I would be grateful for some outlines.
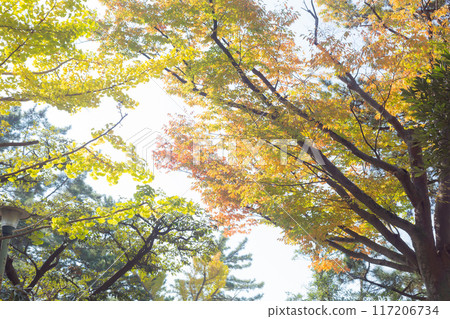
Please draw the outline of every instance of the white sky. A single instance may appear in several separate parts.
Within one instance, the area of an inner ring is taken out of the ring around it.
[[[280,231],[273,227],[263,226],[258,226],[247,236],[249,240],[245,251],[253,254],[253,267],[234,273],[241,278],[254,278],[258,281],[265,281],[263,300],[281,301],[286,299],[286,292],[301,293],[305,295],[305,287],[311,279],[311,272],[308,267],[309,261],[305,260],[293,260],[295,247],[286,245],[280,241]],[[127,116],[120,128],[115,131],[124,138],[134,140],[145,133],[150,131],[160,132],[163,125],[168,122],[168,115],[178,113],[183,115],[188,107],[184,105],[181,99],[167,95],[156,81],[150,80],[148,84],[143,84],[128,92],[140,103],[139,107],[133,110],[126,110]],[[72,116],[50,108],[48,114],[50,121],[56,125],[61,126],[71,125],[73,129],[69,132],[69,136],[81,142],[89,140],[91,128],[101,129],[108,123],[114,123],[118,121],[120,116],[116,110],[114,102],[105,101],[99,109],[84,110]],[[200,202],[200,195],[190,190],[190,182],[185,173],[175,172],[170,173],[155,171],[155,179],[152,187],[160,188],[168,195],[182,196],[191,199],[196,202]],[[130,178],[122,178],[117,186],[108,186],[107,182],[97,181],[90,181],[94,188],[99,192],[109,194],[116,197],[120,196],[127,197],[131,196],[135,190],[135,185]],[[297,32],[306,32],[304,21],[301,17],[296,26]],[[243,239],[244,235],[234,235],[229,244],[236,244]],[[136,145],[141,156],[145,157],[144,142]],[[302,1],[288,1],[289,4],[294,5],[298,11]],[[313,26],[308,21],[308,27]],[[152,162],[150,157],[147,162]],[[270,1],[270,5],[276,1]]]

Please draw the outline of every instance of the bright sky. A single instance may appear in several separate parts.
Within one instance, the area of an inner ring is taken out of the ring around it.
[[[281,236],[279,230],[273,227],[258,226],[247,236],[249,240],[245,251],[253,254],[253,267],[234,273],[241,278],[254,278],[265,283],[263,300],[281,301],[286,299],[286,292],[296,293],[300,292],[305,296],[305,288],[311,277],[311,273],[308,267],[309,261],[305,259],[299,259],[293,260],[295,247],[286,245],[279,240]],[[133,110],[125,110],[128,115],[116,132],[135,144],[141,156],[146,157],[146,151],[153,149],[150,145],[153,137],[157,136],[162,130],[162,126],[168,122],[168,114],[186,114],[187,107],[179,98],[167,95],[159,83],[151,79],[150,82],[139,86],[128,93],[140,103],[139,107]],[[105,101],[101,107],[97,109],[85,110],[73,116],[50,108],[48,116],[53,124],[60,126],[72,125],[69,136],[81,142],[91,139],[91,128],[99,129],[104,127],[106,123],[115,123],[121,118],[115,107],[115,102]],[[168,195],[182,196],[191,199],[196,202],[200,202],[200,195],[190,190],[190,182],[185,173],[177,172],[170,173],[158,171],[154,171],[155,177],[153,187],[160,188]],[[136,188],[130,178],[122,178],[117,186],[109,186],[106,182],[98,181],[90,182],[98,192],[109,194],[116,197],[120,196],[127,197],[132,195]],[[304,21],[301,17],[295,31],[305,32]],[[236,244],[243,239],[244,235],[234,235],[230,244]],[[300,1],[287,1],[299,10]],[[156,132],[151,135],[139,142],[139,138],[150,132]],[[147,161],[151,166],[152,160],[149,154]],[[308,22],[308,28],[312,25]]]

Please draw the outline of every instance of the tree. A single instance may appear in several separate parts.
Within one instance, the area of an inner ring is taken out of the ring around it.
[[[3,198],[11,200],[15,203],[34,209],[35,217],[41,218],[30,223],[22,221],[18,233],[13,235],[6,271],[9,282],[5,282],[5,289],[1,291],[1,299],[42,300],[110,299],[127,300],[157,300],[165,297],[160,289],[166,275],[175,273],[195,255],[211,254],[214,249],[213,226],[199,207],[181,198],[165,196],[162,192],[157,192],[148,185],[140,185],[133,199],[119,201],[96,193],[85,181],[86,171],[75,177],[69,178],[64,166],[59,169],[45,169],[46,174],[33,177],[26,173],[18,182],[1,184]],[[50,152],[55,145],[66,145],[72,142],[65,135],[67,128],[56,128],[47,121],[45,109],[39,111],[33,108],[25,112],[14,106],[7,116],[0,117],[3,121],[8,123],[8,130],[3,132],[0,142],[17,140],[26,131],[29,138],[40,139],[39,148],[22,151],[20,156],[39,158],[40,152]],[[18,160],[15,146],[0,148],[4,167]]]
[[[105,97],[113,98],[118,103],[118,108],[135,106],[136,102],[129,98],[124,91],[141,81],[145,63],[137,63],[125,65],[125,58],[119,54],[92,49],[96,47],[95,33],[99,26],[95,18],[95,12],[87,8],[84,1],[60,0],[56,1],[4,1],[0,10],[2,21],[0,37],[2,48],[0,55],[0,88],[2,92],[0,99],[0,114],[7,116],[12,112],[18,111],[12,107],[22,107],[27,102],[38,104],[45,104],[72,113],[84,108],[98,107]],[[15,136],[14,140],[3,140],[0,147],[8,150],[2,154],[8,159],[8,163],[3,163],[0,179],[2,184],[23,180],[27,174],[34,178],[55,166],[64,167],[70,178],[92,169],[91,174],[105,176],[112,182],[125,172],[131,173],[136,179],[142,172],[136,157],[119,137],[112,134],[114,128],[126,117],[120,111],[120,118],[117,123],[108,125],[104,131],[93,132],[93,139],[84,144],[61,145],[60,141],[52,138],[52,126],[37,122],[28,124],[26,130]],[[92,145],[108,142],[115,148],[123,152],[138,164],[131,165],[125,161],[120,163],[103,156]],[[10,124],[5,117],[0,124],[2,131],[7,131]],[[85,42],[94,44],[90,48],[86,48]],[[33,136],[34,140],[21,140]],[[79,167],[86,165],[86,169]]]
[[[443,55],[441,59],[437,60],[432,70],[419,77],[415,78],[412,86],[403,91],[403,97],[411,104],[411,108],[419,124],[419,128],[414,132],[418,141],[424,150],[424,160],[427,166],[433,168],[433,172],[434,181],[439,183],[439,187],[436,195],[435,210],[439,212],[450,212],[450,195],[448,191],[450,187],[450,161],[449,157],[450,143],[450,93],[449,89],[450,67],[450,54],[447,50]],[[448,230],[450,221],[447,214],[435,214],[435,225],[436,231],[440,234],[438,238],[438,251],[442,254],[446,254],[446,248],[448,252]]]
[[[137,181],[148,184],[152,178],[145,166],[143,161],[137,157],[133,149],[126,147],[121,138],[111,133],[117,123],[103,131],[93,133],[94,138],[86,143],[80,145],[63,136],[64,131],[55,127],[44,121],[39,121],[39,113],[28,112],[23,114],[29,116],[29,121],[23,121],[18,127],[14,127],[14,117],[24,117],[19,108],[13,108],[8,115],[1,118],[2,123],[7,129],[2,133],[6,137],[25,136],[31,139],[30,143],[17,142],[10,140],[0,145],[2,158],[0,165],[0,187],[2,191],[0,198],[0,203],[22,207],[33,213],[33,217],[26,221],[24,229],[20,229],[11,237],[17,237],[33,233],[36,237],[40,230],[50,228],[57,229],[61,226],[66,229],[59,229],[61,233],[71,234],[73,240],[77,236],[84,238],[93,219],[103,221],[112,216],[111,211],[123,210],[127,204],[130,210],[137,202],[116,203],[115,207],[97,207],[95,198],[84,199],[68,193],[58,194],[58,189],[70,180],[89,173],[93,177],[105,176],[111,184],[117,183],[121,175],[128,173]],[[88,145],[92,143],[100,143],[107,142],[127,154],[128,160],[120,162],[112,160],[110,156],[101,152],[100,148]],[[45,191],[51,183],[54,188],[54,192],[46,193]],[[26,125],[26,130],[21,130],[22,125]],[[122,218],[116,215],[117,223]],[[76,223],[77,227],[69,226]],[[76,216],[81,218],[69,219]],[[83,210],[87,215],[83,216]]]
[[[211,256],[205,255],[203,257],[195,256],[193,257],[188,267],[182,272],[183,276],[175,275],[175,285],[172,286],[172,290],[166,288],[163,283],[156,281],[155,294],[166,300],[178,299],[183,300],[198,301],[202,300],[217,301],[251,301],[261,299],[264,294],[259,294],[252,296],[246,296],[241,294],[248,293],[253,290],[263,288],[264,282],[257,283],[255,279],[247,280],[238,278],[231,272],[234,270],[243,269],[251,266],[252,254],[240,254],[246,245],[247,239],[240,242],[236,247],[232,248],[227,245],[229,239],[222,234],[215,240],[214,247],[214,252]]]
[[[107,279],[100,285],[92,289],[89,293],[89,298],[94,299],[114,296],[121,300],[154,300],[163,298],[161,288],[167,273],[173,274],[179,271],[183,266],[188,264],[192,257],[210,254],[214,248],[214,244],[211,232],[213,228],[199,211],[197,207],[191,207],[188,212],[182,212],[180,204],[189,207],[188,203],[184,203],[176,198],[160,199],[161,206],[155,204],[155,209],[160,216],[154,216],[121,222],[125,227],[117,229],[99,231],[103,235],[108,234],[106,238],[114,242],[115,251],[123,254],[122,265],[116,268],[108,269]],[[131,273],[128,274],[131,278],[125,276],[131,270],[136,270],[135,274]],[[105,238],[100,236],[103,243]],[[135,231],[134,235],[131,230]]]
[[[165,159],[168,148],[172,158],[164,164],[170,169],[189,171],[210,209],[215,211],[216,219],[228,226],[247,226],[260,222],[271,223],[283,228],[287,242],[299,245],[303,252],[310,254],[316,269],[346,271],[341,258],[345,255],[403,272],[420,274],[430,300],[450,300],[450,242],[448,198],[450,191],[445,170],[438,171],[435,165],[424,162],[424,153],[430,142],[422,143],[415,133],[422,127],[410,104],[401,97],[402,89],[407,89],[420,73],[430,72],[449,41],[448,25],[449,7],[446,1],[321,1],[320,12],[312,2],[304,7],[304,14],[311,18],[311,33],[297,36],[291,28],[299,14],[287,7],[272,11],[253,0],[182,1],[104,1],[109,10],[103,24],[103,38],[114,39],[105,45],[116,48],[135,60],[148,59],[152,70],[149,75],[164,78],[168,92],[181,96],[189,104],[203,107],[203,113],[172,121],[166,132],[174,141],[160,152]],[[223,153],[199,143],[212,142],[212,138],[227,137]],[[227,161],[223,155],[230,155],[235,160]],[[441,110],[447,116],[448,108]]]
[[[216,294],[213,300],[232,301],[242,301],[244,300],[249,301],[260,300],[264,295],[260,293],[252,296],[242,296],[242,293],[248,293],[256,289],[260,289],[264,286],[264,282],[258,282],[254,279],[241,279],[232,274],[233,270],[245,269],[251,266],[252,262],[252,256],[250,253],[246,254],[241,254],[245,247],[248,239],[246,238],[233,248],[228,246],[228,242],[229,238],[224,236],[222,233],[217,242],[218,249],[220,253],[221,261],[228,267],[229,271],[226,281],[225,287]]]
[[[184,272],[186,279],[177,279],[174,287],[181,300],[188,301],[209,301],[214,300],[216,296],[225,286],[228,273],[228,268],[220,259],[220,252],[217,253],[209,260],[205,258],[193,257],[191,268]]]
[[[134,150],[112,131],[127,117],[122,114],[122,107],[130,108],[137,104],[122,91],[140,82],[146,63],[125,64],[125,58],[119,54],[98,50],[95,45],[87,47],[84,42],[95,43],[95,33],[98,28],[93,11],[88,9],[83,1],[59,0],[55,1],[3,1],[0,9],[1,25],[0,41],[3,45],[0,54],[0,122],[1,134],[0,149],[1,154],[0,167],[0,204],[22,207],[33,214],[10,238],[28,236],[34,246],[45,244],[44,233],[65,237],[53,240],[48,248],[49,262],[46,266],[52,266],[73,239],[84,239],[98,222],[115,224],[135,214],[137,208],[146,204],[132,200],[109,205],[93,197],[83,198],[82,194],[62,190],[64,185],[83,186],[83,176],[89,175],[94,178],[103,177],[112,184],[117,183],[122,174],[128,174],[144,185],[153,179],[146,167],[144,161],[138,158]],[[22,111],[33,103],[40,105],[44,104],[72,113],[84,108],[96,107],[107,98],[116,100],[119,118],[117,122],[106,125],[105,129],[92,132],[92,139],[84,143],[78,143],[65,137],[63,133],[66,129],[56,128],[43,118],[43,112]],[[106,144],[124,154],[126,159],[122,161],[116,161],[100,149]],[[140,199],[146,200],[141,191]],[[152,215],[148,209],[144,215]],[[40,250],[32,246],[33,251]],[[35,267],[37,276],[39,267]],[[7,264],[11,271],[12,264]],[[21,238],[29,245],[27,239]]]
[[[45,103],[66,111],[73,112],[87,107],[91,108],[98,107],[102,97],[111,97],[126,107],[131,107],[137,104],[122,91],[136,84],[145,67],[142,63],[124,66],[122,56],[113,52],[102,52],[95,49],[95,33],[98,28],[95,17],[96,13],[85,6],[86,1],[62,0],[53,1],[47,0],[41,2],[4,0],[0,9],[1,25],[0,41],[3,45],[0,54],[0,87],[2,91],[0,98],[0,109],[3,115],[13,106],[18,106],[26,102]],[[93,45],[86,47],[86,42]]]
[[[157,300],[165,297],[160,289],[167,274],[173,274],[189,262],[192,256],[210,254],[215,248],[211,226],[197,206],[175,197],[164,197],[160,195],[151,204],[155,214],[146,216],[138,214],[130,218],[125,218],[115,225],[106,223],[92,226],[89,231],[89,235],[82,239],[72,239],[66,234],[61,234],[56,230],[47,230],[39,236],[14,238],[6,274],[10,281],[6,287],[10,290],[14,287],[31,300],[77,300],[81,299],[102,300]]]
[[[6,273],[11,282],[9,290],[14,286],[16,290],[20,288],[24,295],[33,300],[160,300],[165,298],[162,287],[166,274],[175,274],[182,267],[188,263],[192,256],[207,254],[213,251],[214,245],[210,225],[198,220],[199,214],[195,218],[189,214],[184,214],[170,210],[161,212],[161,217],[136,217],[120,222],[117,226],[105,225],[90,231],[90,236],[84,240],[72,240],[54,233],[47,232],[42,238],[43,243],[39,245],[33,244],[29,239],[14,240],[10,265]]]
[[[309,283],[306,298],[299,294],[287,293],[288,296],[287,301],[297,301],[301,300],[314,301],[333,301],[352,300],[348,298],[352,292],[342,287],[343,281],[340,273],[336,273],[331,270],[327,271],[320,271],[314,272],[313,276],[313,280]]]
[[[426,293],[422,282],[420,278],[417,274],[406,273],[395,270],[393,271],[387,271],[381,267],[371,267],[371,265],[360,260],[345,259],[346,266],[351,270],[349,273],[337,273],[332,270],[324,271],[314,271],[313,276],[313,280],[309,283],[307,293],[305,297],[300,294],[288,293],[288,300],[303,300],[312,301],[316,300],[327,301],[358,300],[358,301],[369,300],[373,301],[388,300],[424,300]],[[404,285],[405,288],[401,290],[394,288]]]

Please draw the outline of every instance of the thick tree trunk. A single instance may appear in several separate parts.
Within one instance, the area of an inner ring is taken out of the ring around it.
[[[436,199],[434,219],[434,229],[436,240],[437,269],[432,276],[432,282],[433,290],[430,294],[430,299],[437,300],[450,300],[450,153],[447,157],[445,153],[439,158],[440,173],[439,180],[439,187]],[[442,138],[439,143],[442,150],[450,151],[450,127],[445,127],[442,132]]]
[[[434,224],[436,236],[436,246],[438,251],[442,254],[447,254],[447,257],[450,253],[450,168],[444,172],[442,172],[439,181],[439,188],[438,193],[436,199],[436,203],[434,219]]]
[[[441,174],[441,178],[439,191],[436,202],[435,220],[436,244],[438,254],[443,272],[442,276],[438,278],[439,282],[438,281],[439,293],[443,296],[445,296],[443,300],[450,300],[450,169],[447,169],[446,172]]]
[[[436,295],[433,300],[443,300],[450,301],[450,257],[447,251],[445,255],[440,253],[439,258],[441,268],[441,272],[437,273],[435,280],[436,284],[434,290]]]
[[[450,301],[450,261],[448,253],[444,255],[442,253],[438,254],[434,247],[430,247],[425,245],[419,245],[416,249],[419,265],[420,273],[428,293],[428,299],[439,301],[443,300]]]
[[[422,238],[415,243],[415,249],[421,275],[427,288],[430,300],[450,300],[450,202],[450,176],[448,169],[447,172],[442,172],[440,178],[440,183],[439,192],[436,201],[434,219],[434,224],[435,238],[433,238],[432,233],[426,232],[417,224]]]
[[[421,270],[423,271],[422,276],[426,286],[429,300],[444,301],[450,301],[450,268],[448,264],[448,256],[442,258],[442,256],[438,256],[436,263],[427,265]]]

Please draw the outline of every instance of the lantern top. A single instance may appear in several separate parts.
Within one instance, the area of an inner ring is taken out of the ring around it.
[[[12,206],[0,206],[0,213],[2,226],[11,226],[16,227],[19,220],[28,218],[32,215],[29,213],[24,209]]]

